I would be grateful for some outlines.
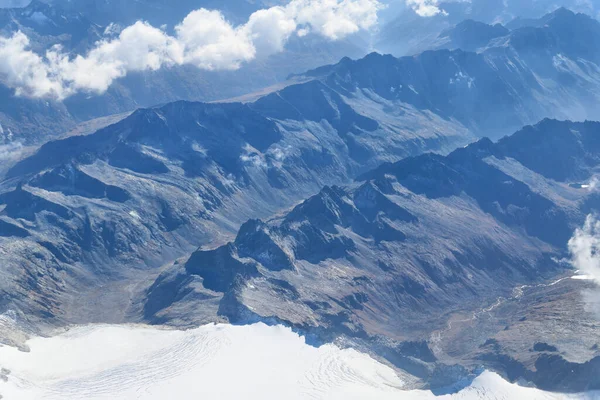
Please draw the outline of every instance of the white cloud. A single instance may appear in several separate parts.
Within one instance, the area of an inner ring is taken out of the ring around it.
[[[0,166],[5,165],[10,165],[10,163],[15,162],[19,160],[23,154],[24,148],[22,144],[18,142],[14,142],[6,144],[0,144]]]
[[[311,30],[320,34],[333,40],[339,39],[363,29],[369,29],[377,23],[377,12],[382,6],[378,1],[366,0],[344,0],[340,1],[334,0],[294,0],[287,6],[291,14],[295,15],[297,22],[302,25],[310,26]]]
[[[201,9],[192,12],[176,27],[174,36],[168,35],[165,31],[140,21],[118,32],[113,25],[106,33],[106,38],[96,43],[87,54],[72,56],[59,47],[52,48],[43,55],[32,52],[29,48],[29,38],[19,31],[10,37],[0,37],[0,80],[14,89],[17,95],[36,97],[48,96],[63,99],[78,92],[104,93],[115,80],[135,71],[155,70],[175,65],[190,64],[206,70],[225,70],[238,69],[242,64],[259,57],[282,51],[290,37],[295,34],[301,36],[311,32],[332,40],[338,40],[361,30],[369,29],[377,24],[377,13],[383,7],[378,0],[293,0],[286,5],[260,10],[252,14],[244,25],[234,26],[218,11]]]
[[[258,11],[251,15],[248,22],[242,29],[244,33],[253,43],[258,53],[262,55],[267,55],[278,52],[283,51],[285,44],[292,34],[297,31],[298,25],[295,18],[291,14],[288,9],[281,7],[272,7],[272,8]]]
[[[442,11],[438,6],[438,0],[406,0],[407,5],[413,9],[419,16],[426,17],[431,17],[441,13]]]
[[[571,262],[574,267],[579,270],[580,274],[585,276],[592,280],[600,287],[600,222],[597,217],[589,214],[583,227],[576,230],[568,245],[571,256]],[[585,293],[585,297],[591,309],[600,314],[600,290],[590,291]]]
[[[192,64],[204,69],[212,70],[219,69],[237,69],[242,62],[249,61],[255,57],[255,49],[251,39],[240,29],[234,28],[223,16],[219,11],[212,11],[201,9],[192,12],[176,27],[177,37],[184,49],[184,62]]]
[[[85,90],[100,93],[105,92],[115,79],[120,78],[133,71],[156,70],[166,65],[182,64],[183,60],[183,49],[179,41],[165,34],[162,30],[155,28],[144,22],[138,22],[126,28],[120,33],[117,39],[101,41],[85,56],[79,55],[72,58],[57,49],[47,52],[48,66],[62,82],[65,87],[67,95],[80,90]]]

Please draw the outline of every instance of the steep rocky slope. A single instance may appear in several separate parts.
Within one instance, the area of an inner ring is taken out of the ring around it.
[[[5,255],[2,288],[4,307],[21,309],[30,315],[52,317],[57,321],[122,320],[127,317],[119,313],[110,316],[104,302],[121,304],[120,311],[126,314],[130,301],[128,294],[135,284],[156,274],[156,267],[184,255],[203,243],[221,243],[248,218],[266,217],[317,192],[325,185],[348,183],[357,175],[386,161],[393,161],[429,150],[448,151],[471,140],[470,134],[458,124],[408,108],[402,116],[386,115],[374,106],[357,111],[339,95],[318,81],[293,86],[249,104],[232,103],[212,104],[177,102],[156,108],[139,110],[120,122],[96,132],[47,143],[38,152],[15,165],[0,186],[0,218],[4,227],[0,245]],[[91,290],[103,287],[107,281],[116,286],[109,292]]]
[[[445,156],[429,154],[384,165],[360,177],[354,185],[328,187],[283,215],[267,221],[251,220],[243,225],[234,241],[219,247],[201,248],[186,261],[170,268],[150,287],[144,309],[145,317],[151,321],[185,324],[209,320],[214,313],[232,322],[242,323],[259,320],[284,322],[326,341],[341,336],[357,341],[389,361],[436,386],[467,372],[436,362],[439,358],[462,365],[490,364],[513,379],[524,377],[552,390],[581,390],[599,387],[596,379],[583,386],[581,381],[548,381],[547,376],[562,370],[560,356],[554,364],[540,356],[537,368],[546,368],[548,373],[536,375],[517,361],[509,362],[505,351],[481,353],[494,329],[503,330],[494,324],[477,330],[482,336],[460,344],[433,339],[436,332],[446,337],[448,328],[454,333],[450,316],[492,311],[499,299],[513,299],[516,287],[534,287],[569,272],[560,260],[564,257],[568,240],[590,210],[597,206],[597,195],[572,183],[590,180],[598,166],[600,123],[575,123],[546,120],[495,143],[485,139]],[[423,337],[431,337],[429,344],[441,346],[432,353],[428,346],[412,343]],[[595,361],[577,367],[591,374],[598,369]],[[598,353],[588,347],[583,350],[589,358]]]

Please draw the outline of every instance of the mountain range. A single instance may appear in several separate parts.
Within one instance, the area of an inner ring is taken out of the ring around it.
[[[403,58],[375,53],[309,69],[352,48],[366,49],[350,40],[340,45],[308,37],[290,44],[296,50],[229,73],[200,72],[188,66],[130,75],[118,81],[102,96],[77,95],[63,101],[20,97],[1,84],[0,134],[4,143],[24,143],[28,150],[0,166],[0,312],[11,314],[21,325],[8,331],[0,317],[0,335],[5,343],[23,345],[22,333],[45,334],[49,328],[92,323],[143,323],[188,328],[213,322],[285,324],[305,336],[310,344],[334,343],[363,351],[414,378],[407,387],[429,388],[439,394],[478,375],[482,367],[496,371],[512,382],[526,380],[545,390],[561,392],[600,390],[600,324],[580,293],[594,287],[590,279],[573,279],[568,242],[600,204],[596,178],[600,165],[600,126],[598,110],[600,87],[600,21],[560,8],[538,19],[527,17],[502,25],[468,20],[443,28],[427,44],[432,49]],[[0,32],[25,31],[38,51],[59,43],[76,52],[103,36],[114,1],[55,1],[50,4],[36,1],[23,8],[0,9]],[[140,16],[175,21],[194,4],[186,2],[166,16],[167,3],[147,0],[141,3],[119,3],[123,25]],[[284,82],[257,92],[246,92],[266,85],[272,71],[292,73]],[[231,19],[242,18],[263,4],[243,2],[244,7],[227,9]],[[474,14],[482,2],[439,4]],[[306,63],[289,64],[298,53],[307,56]],[[78,122],[122,112],[75,128]],[[212,102],[173,100],[177,98],[220,100]],[[323,58],[313,57],[316,48],[323,50]]]
[[[575,120],[597,119],[599,82],[598,75],[600,23],[585,15],[560,9],[543,17],[543,25],[522,27],[512,30],[498,25],[493,26],[467,21],[442,34],[435,46],[442,48],[410,57],[381,56],[375,53],[355,61],[345,58],[336,64],[291,76],[289,81],[266,91],[276,92],[285,86],[316,79],[350,101],[360,98],[377,102],[387,109],[408,105],[434,114],[444,119],[460,123],[478,137],[485,136],[497,138],[547,117]],[[4,143],[19,142],[27,145],[38,144],[49,136],[59,136],[70,130],[78,122],[106,115],[128,111],[140,105],[150,106],[178,99],[209,100],[235,96],[250,88],[245,84],[238,86],[238,78],[248,83],[247,76],[265,76],[250,69],[255,68],[251,65],[239,72],[202,72],[190,66],[133,74],[121,79],[103,96],[76,95],[62,102],[14,98],[11,90],[5,87],[3,103],[10,104],[0,116]],[[257,88],[278,80],[259,80],[250,84]],[[272,58],[268,62],[280,72],[286,69]],[[306,46],[307,38],[299,51],[315,52],[315,46]],[[344,53],[352,53],[342,45],[329,43]],[[33,2],[29,7],[51,7],[42,3]],[[467,43],[470,37],[476,37],[479,42]],[[321,63],[324,59],[314,60],[310,63]],[[250,99],[265,95],[263,91]],[[213,85],[218,91],[208,92]],[[331,56],[339,53],[325,51]],[[82,24],[79,16],[76,24]]]
[[[582,14],[576,14],[565,9],[560,9],[545,18],[548,22],[542,27],[528,27],[510,31],[500,26],[491,26],[467,20],[443,35],[449,48],[425,52],[415,56],[397,58],[374,53],[356,62],[346,59],[335,65],[310,71],[305,76],[319,79],[348,96],[376,96],[394,104],[410,104],[419,109],[424,109],[448,119],[455,119],[478,136],[483,132],[493,138],[499,138],[528,124],[533,124],[546,117],[576,120],[597,119],[598,89],[598,58],[596,40],[600,40],[600,22]],[[473,49],[483,47],[482,51],[474,52],[464,51],[461,46]],[[467,38],[477,38],[482,42],[466,44]]]
[[[0,247],[6,256],[2,292],[5,309],[22,310],[29,319],[47,324],[138,321],[185,326],[223,320],[236,323],[271,321],[290,325],[321,342],[344,336],[351,345],[366,349],[434,386],[449,384],[476,362],[493,364],[515,354],[498,346],[493,352],[481,351],[492,335],[487,330],[451,358],[444,356],[447,344],[441,336],[435,351],[414,338],[444,333],[449,315],[479,312],[481,306],[501,299],[513,300],[515,286],[534,287],[569,270],[560,262],[572,233],[598,201],[597,195],[584,188],[599,165],[598,122],[575,123],[546,120],[494,143],[487,138],[444,156],[430,153],[369,169],[364,155],[364,144],[394,146],[393,134],[367,118],[336,105],[344,119],[323,119],[320,123],[265,119],[257,110],[264,99],[250,105],[228,104],[175,103],[156,109],[143,110],[94,134],[51,142],[10,170],[3,185]],[[525,360],[497,366],[498,371],[545,384],[528,369]],[[590,389],[597,386],[562,380],[545,383],[550,390]],[[265,221],[247,218],[266,217],[325,185],[324,189],[286,212]],[[416,143],[395,132],[400,160]],[[361,147],[353,148],[343,122],[361,136]],[[188,259],[184,255],[200,243],[206,243]],[[528,356],[542,365],[545,354]],[[561,370],[554,364],[546,367],[558,374]],[[590,347],[578,350],[592,357]],[[234,240],[230,234],[241,225]]]
[[[201,248],[186,261],[167,269],[149,289],[143,315],[155,322],[183,324],[205,321],[213,313],[235,323],[272,320],[285,323],[323,339],[344,335],[377,350],[384,358],[428,380],[452,376],[450,366],[436,363],[446,350],[443,337],[435,354],[426,347],[406,344],[445,329],[449,313],[468,313],[495,303],[499,298],[512,299],[515,286],[533,286],[568,272],[559,260],[566,256],[566,245],[574,229],[582,224],[589,209],[597,206],[598,196],[571,183],[589,180],[599,164],[598,123],[575,123],[546,120],[535,126],[530,126],[495,143],[485,139],[445,156],[427,154],[382,166],[359,177],[353,185],[328,187],[282,215],[265,221],[251,220],[242,225],[234,241],[221,246]],[[599,386],[598,380],[547,381],[522,367],[520,374],[509,364],[504,372],[533,381],[550,390],[590,390]],[[479,354],[490,333],[482,333],[451,359],[474,357],[491,361],[492,354]],[[544,355],[531,354],[541,370]],[[414,360],[437,365],[432,371]],[[596,362],[580,368],[595,372]],[[559,373],[557,364],[544,367]],[[595,353],[587,348],[588,357]]]
[[[438,1],[429,3],[421,2],[413,2],[413,7],[393,8],[394,12],[386,18],[384,24],[381,28],[376,40],[376,46],[379,51],[399,55],[412,55],[431,48],[431,44],[445,31],[467,20],[493,25],[502,24],[512,30],[519,27],[538,25],[544,19],[539,16],[551,14],[562,6],[577,13],[583,13],[596,18],[600,9],[600,4],[595,0],[586,1],[570,0],[563,0],[558,2],[551,0],[521,1],[517,0],[472,0],[468,1]],[[418,8],[419,4],[429,4],[435,6],[425,13]]]

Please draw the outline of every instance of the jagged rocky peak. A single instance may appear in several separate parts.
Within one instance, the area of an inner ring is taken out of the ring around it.
[[[569,23],[581,23],[585,21],[591,22],[595,20],[588,15],[581,13],[576,13],[569,9],[565,7],[559,7],[554,11],[547,14],[540,18],[540,20],[544,25],[553,26],[558,26],[567,27]],[[576,28],[575,26],[571,26],[571,28]]]
[[[440,34],[440,39],[446,39],[451,41],[445,45],[454,48],[461,49],[467,51],[476,51],[481,48],[486,46],[491,40],[502,37],[507,36],[510,32],[507,28],[500,24],[491,25],[474,20],[468,19],[445,31]]]
[[[236,247],[239,256],[253,258],[261,263],[266,269],[277,271],[294,268],[293,257],[285,247],[277,232],[272,231],[267,224],[259,220],[250,220],[241,226],[234,243]]]
[[[565,8],[560,8],[542,17],[536,26],[528,26],[513,30],[510,36],[510,44],[523,55],[542,54],[546,50],[576,60],[580,58],[598,63],[600,56],[598,49],[600,42],[600,21],[581,13],[575,13]]]
[[[383,215],[391,220],[395,220],[407,222],[417,222],[418,218],[405,209],[389,199],[384,192],[388,189],[384,182],[384,190],[380,186],[380,182],[374,181],[367,181],[356,189],[352,194],[354,205],[367,220],[373,222],[377,220],[378,216]]]
[[[287,223],[299,222],[305,220],[309,221],[313,225],[330,229],[335,225],[348,226],[351,222],[356,210],[347,196],[345,190],[336,186],[331,187],[325,187],[321,192],[305,201],[293,209],[286,217]]]
[[[258,270],[255,261],[244,261],[239,259],[234,244],[231,243],[213,250],[200,250],[192,254],[185,265],[185,269],[188,274],[197,275],[203,278],[203,286],[208,289],[219,292],[225,292],[229,290],[239,277],[246,279],[254,276],[258,276]]]

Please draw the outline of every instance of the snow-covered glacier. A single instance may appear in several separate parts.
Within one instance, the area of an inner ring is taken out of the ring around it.
[[[400,399],[412,400],[439,399],[556,399],[568,397],[508,383],[494,373],[484,372],[468,386],[455,394],[436,396],[430,391],[407,390],[405,382],[389,367],[360,352],[331,345],[316,347],[306,344],[305,338],[284,327],[256,324],[251,326],[209,325],[185,331],[143,326],[120,326],[97,325],[75,327],[48,338],[33,338],[27,342],[28,352],[7,346],[0,348],[0,365],[1,369],[0,394],[7,400],[61,400],[140,399],[144,400],[165,399],[193,400],[200,399]],[[590,398],[589,395],[572,395],[567,398]]]

